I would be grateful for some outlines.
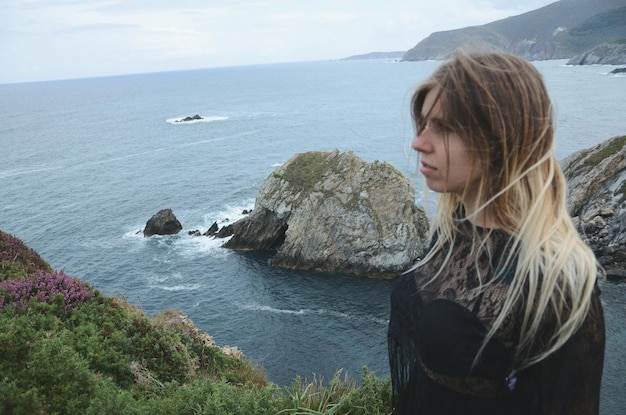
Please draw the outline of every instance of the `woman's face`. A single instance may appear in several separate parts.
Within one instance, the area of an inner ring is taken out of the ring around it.
[[[477,186],[480,178],[480,171],[477,164],[472,162],[470,150],[465,140],[441,122],[444,118],[441,106],[437,99],[438,89],[431,89],[426,96],[421,110],[421,114],[425,122],[424,127],[412,144],[412,148],[420,153],[420,172],[425,176],[428,187],[435,192],[444,193],[455,193],[460,196],[476,194],[471,190]]]

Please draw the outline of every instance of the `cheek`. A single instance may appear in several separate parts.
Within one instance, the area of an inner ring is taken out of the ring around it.
[[[482,176],[482,169],[486,167],[479,161],[473,159],[470,152],[464,149],[458,152],[453,157],[452,153],[449,162],[450,173],[455,176],[457,180],[473,185],[480,181]]]

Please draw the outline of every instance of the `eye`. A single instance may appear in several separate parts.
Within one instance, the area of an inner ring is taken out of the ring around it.
[[[450,133],[453,130],[439,119],[431,119],[427,121],[423,124],[422,132],[426,128],[430,129],[433,133],[441,135]]]

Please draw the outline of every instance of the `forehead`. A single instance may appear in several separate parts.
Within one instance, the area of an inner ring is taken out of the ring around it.
[[[426,94],[423,101],[421,109],[421,113],[422,117],[435,118],[442,118],[443,114],[439,90],[438,88],[431,88]]]

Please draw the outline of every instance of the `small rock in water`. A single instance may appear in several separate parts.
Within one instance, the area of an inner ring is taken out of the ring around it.
[[[145,237],[149,237],[153,235],[169,235],[176,234],[182,230],[182,225],[173,213],[171,209],[163,209],[149,219],[144,229],[143,233]]]

